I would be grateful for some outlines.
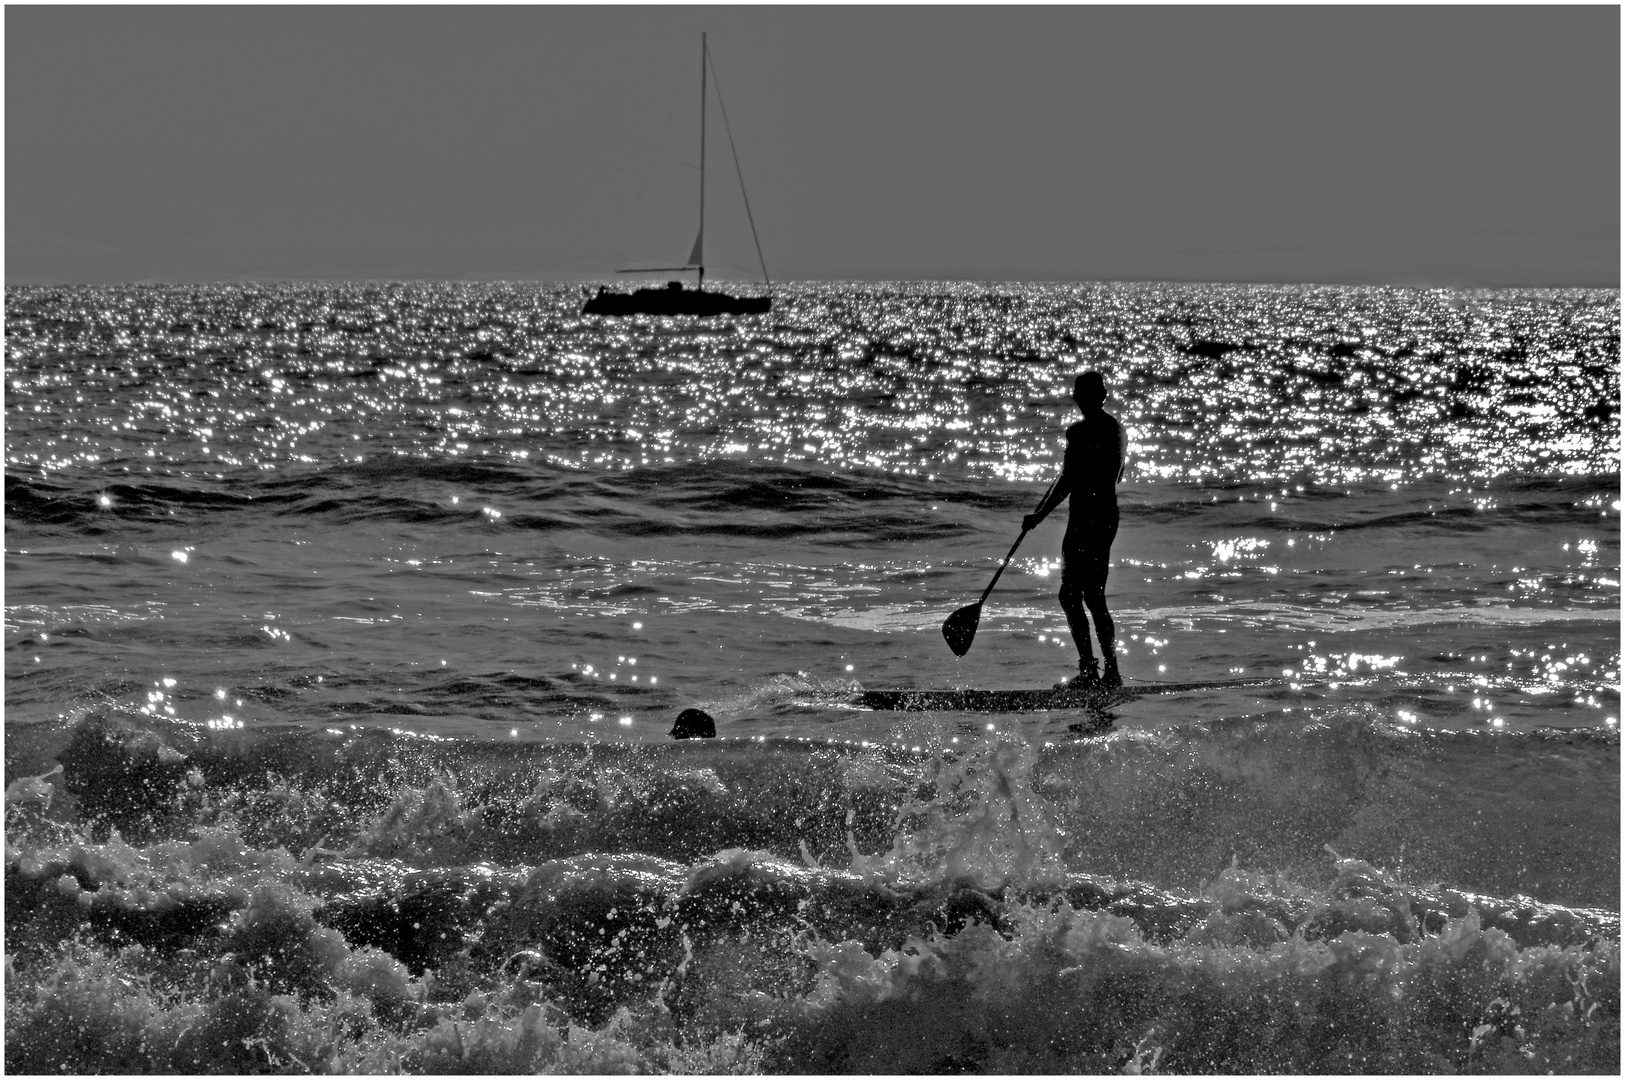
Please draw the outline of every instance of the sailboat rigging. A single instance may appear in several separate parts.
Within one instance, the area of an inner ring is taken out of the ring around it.
[[[771,309],[771,296],[737,297],[721,292],[704,290],[705,164],[706,133],[707,70],[715,71],[709,58],[707,35],[702,32],[702,63],[701,80],[699,228],[690,256],[684,266],[617,272],[697,272],[695,290],[684,289],[679,281],[668,282],[664,288],[643,288],[630,293],[613,292],[601,287],[596,295],[589,298],[583,308],[583,314],[621,315],[636,314],[689,314],[703,316],[726,314],[764,313]],[[771,285],[745,190],[743,177],[719,85],[717,95],[745,206],[764,279],[770,290]]]

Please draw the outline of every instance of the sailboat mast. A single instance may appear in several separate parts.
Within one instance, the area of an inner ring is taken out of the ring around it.
[[[703,244],[705,187],[705,134],[707,89],[706,74],[708,55],[707,35],[702,31],[702,63],[700,183],[699,234]],[[703,289],[703,250],[701,260],[698,266],[697,288]]]

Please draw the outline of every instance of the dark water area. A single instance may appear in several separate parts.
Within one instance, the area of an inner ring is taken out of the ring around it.
[[[7,289],[6,323],[6,1069],[15,1072],[1619,1072],[1619,309],[1617,292],[940,284],[787,286],[769,314],[724,319],[583,317],[575,288],[490,284]],[[1130,442],[1108,590],[1126,680],[1211,686],[1034,713],[872,711],[867,689],[1044,689],[1077,664],[1058,602],[1061,520],[1029,535],[989,600],[970,653],[954,658],[939,631],[948,613],[976,597],[1058,467],[1073,374],[1102,369]],[[671,741],[672,718],[693,707],[715,718],[716,739]]]

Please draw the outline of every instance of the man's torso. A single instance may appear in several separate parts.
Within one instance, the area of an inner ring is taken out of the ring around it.
[[[1089,414],[1068,428],[1064,468],[1071,482],[1071,503],[1075,510],[1081,503],[1116,506],[1116,480],[1122,465],[1121,427],[1115,418],[1102,411]]]
[[[1116,419],[1103,412],[1095,412],[1068,428],[1064,467],[1070,481],[1068,526],[1063,540],[1063,551],[1077,554],[1097,551],[1103,558],[1116,534],[1118,523],[1116,483],[1122,464],[1121,428]]]

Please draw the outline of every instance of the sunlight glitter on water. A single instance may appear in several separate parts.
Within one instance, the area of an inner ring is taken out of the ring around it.
[[[758,685],[773,672],[837,673],[861,640],[864,678],[1053,682],[1075,645],[1055,602],[1059,536],[1053,528],[1028,540],[987,613],[976,657],[999,658],[990,669],[941,658],[940,620],[983,588],[1019,517],[1056,472],[1077,369],[1105,369],[1131,444],[1112,588],[1123,632],[1164,644],[1124,653],[1144,674],[1298,669],[1304,635],[1340,635],[1314,656],[1403,655],[1402,670],[1464,635],[1477,655],[1540,646],[1554,630],[1575,635],[1596,664],[1500,673],[1580,699],[1568,718],[1614,708],[1592,672],[1614,664],[1608,612],[1617,606],[1617,498],[1597,485],[1618,469],[1617,293],[1511,290],[1462,298],[1447,291],[1188,286],[923,285],[787,285],[768,319],[582,319],[575,289],[510,285],[380,285],[22,289],[8,293],[8,471],[46,532],[92,507],[78,526],[101,542],[29,556],[42,582],[160,560],[171,574],[108,605],[122,621],[206,616],[206,640],[237,641],[225,624],[249,618],[254,659],[329,663],[338,641],[378,653],[310,694],[310,708],[389,710],[427,699],[457,710],[472,687],[376,676],[367,664],[413,673],[489,660],[491,651],[459,652],[477,633],[541,635],[548,649],[516,637],[504,664],[591,665],[593,687],[682,694],[684,678]],[[7,629],[107,622],[84,605],[20,594]],[[651,619],[645,667],[617,671],[609,620]],[[533,685],[481,685],[477,692],[526,711]],[[39,701],[50,699],[51,658],[70,655],[53,637],[43,646]],[[290,598],[275,625],[259,616],[265,592]],[[721,633],[726,649],[679,644]]]
[[[1312,475],[1326,482],[1479,476],[1516,469],[1573,473],[1617,466],[1618,438],[1596,333],[1618,310],[1539,290],[1485,294],[1466,307],[1447,291],[1033,285],[994,287],[995,304],[951,286],[794,287],[782,299],[783,316],[673,334],[671,321],[589,321],[574,317],[571,291],[494,287],[333,285],[313,308],[308,290],[293,287],[234,298],[224,289],[155,286],[138,294],[109,291],[90,319],[92,341],[63,339],[48,322],[20,317],[8,326],[10,464],[44,471],[122,460],[132,471],[278,467],[374,451],[413,432],[426,454],[618,467],[719,457],[746,446],[835,468],[866,467],[901,473],[1037,477],[1058,461],[1057,425],[1070,415],[1069,373],[1092,362],[1107,366],[1133,444],[1131,469],[1138,480],[1237,476],[1265,479]],[[86,347],[103,350],[103,361],[70,382],[54,361]]]

